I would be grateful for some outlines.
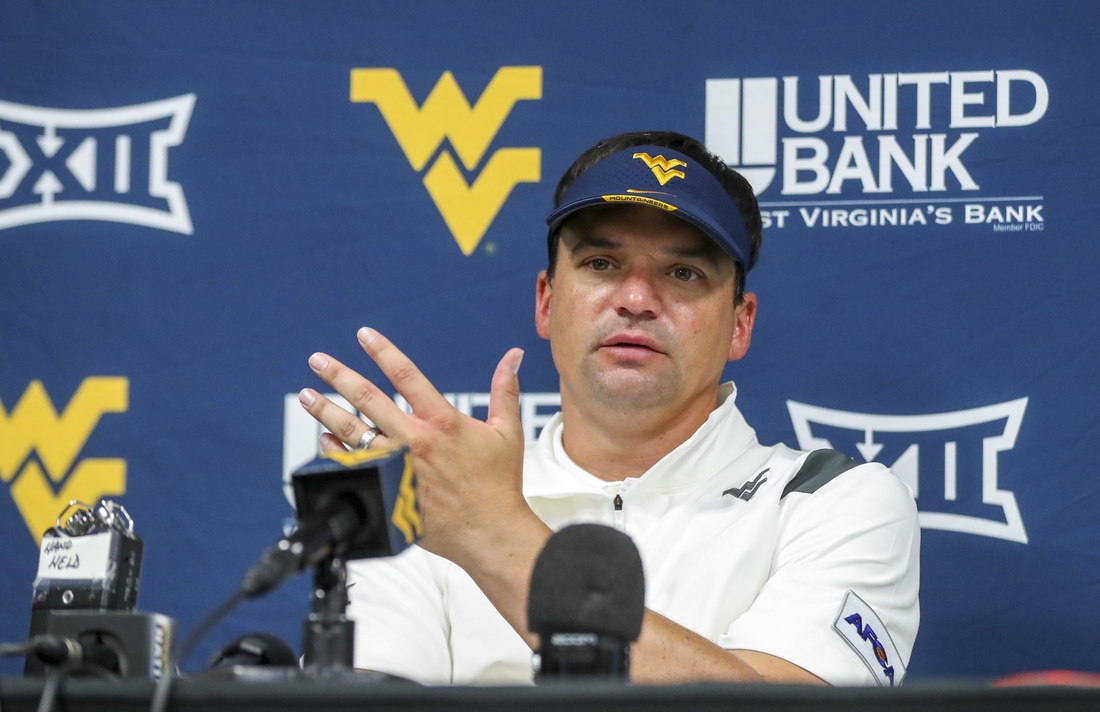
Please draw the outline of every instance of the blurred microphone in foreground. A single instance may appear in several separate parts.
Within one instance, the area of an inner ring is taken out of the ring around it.
[[[640,634],[644,612],[644,579],[641,558],[630,537],[612,528],[595,524],[579,524],[564,528],[549,539],[536,561],[532,576],[528,601],[528,629],[539,636],[540,646],[536,656],[536,682],[543,682],[548,679],[605,676],[628,680],[630,645]]]

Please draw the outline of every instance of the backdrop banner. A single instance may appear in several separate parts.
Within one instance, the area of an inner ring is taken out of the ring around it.
[[[836,449],[890,466],[917,496],[922,526],[922,624],[908,672],[911,680],[950,676],[990,677],[1030,669],[1100,670],[1100,501],[1098,320],[1100,250],[1091,206],[1100,188],[1098,8],[1088,1],[750,3],[660,2],[181,2],[5,0],[0,27],[0,488],[0,641],[19,641],[27,634],[39,539],[68,501],[112,498],[126,506],[146,544],[140,608],[174,616],[184,633],[225,596],[293,516],[285,488],[289,472],[316,455],[319,429],[296,402],[301,387],[324,388],[305,361],[321,349],[385,383],[354,337],[367,324],[393,339],[462,412],[485,417],[491,372],[508,347],[524,347],[522,411],[526,436],[533,439],[560,403],[554,362],[533,325],[535,279],[546,264],[545,222],[556,181],[579,153],[604,137],[630,130],[669,129],[696,136],[754,184],[766,225],[760,262],[747,281],[761,302],[752,349],[726,372],[738,385],[738,405],[763,442]],[[235,635],[261,629],[299,645],[308,581],[299,580],[263,600],[247,604],[211,633],[187,669]]]

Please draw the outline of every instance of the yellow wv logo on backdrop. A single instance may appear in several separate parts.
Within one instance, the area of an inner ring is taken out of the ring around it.
[[[450,70],[444,72],[422,105],[418,107],[399,71],[391,68],[361,68],[351,70],[350,101],[375,103],[414,170],[421,171],[446,138],[468,172],[474,171],[517,101],[542,99],[542,68],[534,67],[500,67],[472,108]],[[468,184],[449,150],[444,148],[424,175],[423,182],[462,252],[471,255],[517,183],[538,182],[541,176],[541,150],[533,147],[519,148],[510,147],[495,150],[472,183]]]
[[[54,525],[59,514],[71,499],[95,504],[100,498],[124,494],[126,487],[126,462],[122,459],[85,458],[76,463],[77,457],[103,414],[127,412],[128,406],[129,381],[121,377],[89,377],[84,380],[60,415],[40,381],[33,380],[9,414],[0,402],[0,481],[10,484],[10,494],[37,544],[45,530]]]
[[[663,155],[659,155],[655,158],[644,152],[639,152],[631,156],[635,159],[641,159],[652,171],[654,175],[662,186],[668,183],[673,178],[685,179],[685,172],[673,169],[678,166],[687,167],[686,163],[678,159],[666,160]]]

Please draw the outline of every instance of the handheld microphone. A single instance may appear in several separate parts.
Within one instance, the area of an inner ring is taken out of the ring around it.
[[[532,575],[528,604],[528,629],[539,636],[540,644],[536,659],[536,681],[543,682],[548,679],[602,676],[628,678],[630,645],[640,635],[644,611],[644,576],[639,552],[629,536],[612,528],[594,524],[580,524],[564,528],[549,539],[536,561]]]

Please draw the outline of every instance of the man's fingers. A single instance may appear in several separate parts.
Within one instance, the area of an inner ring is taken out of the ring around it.
[[[320,442],[322,453],[326,455],[335,452],[347,452],[348,450],[340,440],[331,433],[323,433],[320,438]]]
[[[384,431],[393,436],[401,436],[405,431],[404,424],[408,416],[379,388],[356,372],[328,355],[319,352],[312,355],[309,360],[309,365],[320,378],[330,385],[352,405]],[[357,443],[357,439],[368,427],[361,422],[354,430],[355,441],[345,439],[343,432],[339,432],[322,420],[323,424],[339,436],[346,443],[354,447]]]
[[[395,442],[383,434],[378,434],[371,442],[368,449],[380,449],[396,444]]]
[[[355,448],[362,435],[368,427],[362,420],[334,403],[324,396],[311,389],[303,389],[299,394],[299,401],[308,412],[337,438],[345,444]]]
[[[408,402],[419,417],[437,416],[453,408],[408,357],[404,354],[385,337],[369,327],[362,327],[356,335],[362,347],[375,362],[397,390]],[[383,425],[384,431],[393,433]]]
[[[342,441],[332,434],[325,432],[320,437],[321,452],[326,455],[335,452],[347,452],[356,448],[347,448]],[[393,443],[383,435],[378,435],[371,441],[370,448],[383,448]]]
[[[520,394],[518,373],[524,354],[523,349],[513,348],[508,351],[499,363],[494,373],[490,389],[490,402],[487,423],[499,431],[518,433],[522,434],[520,406]]]

